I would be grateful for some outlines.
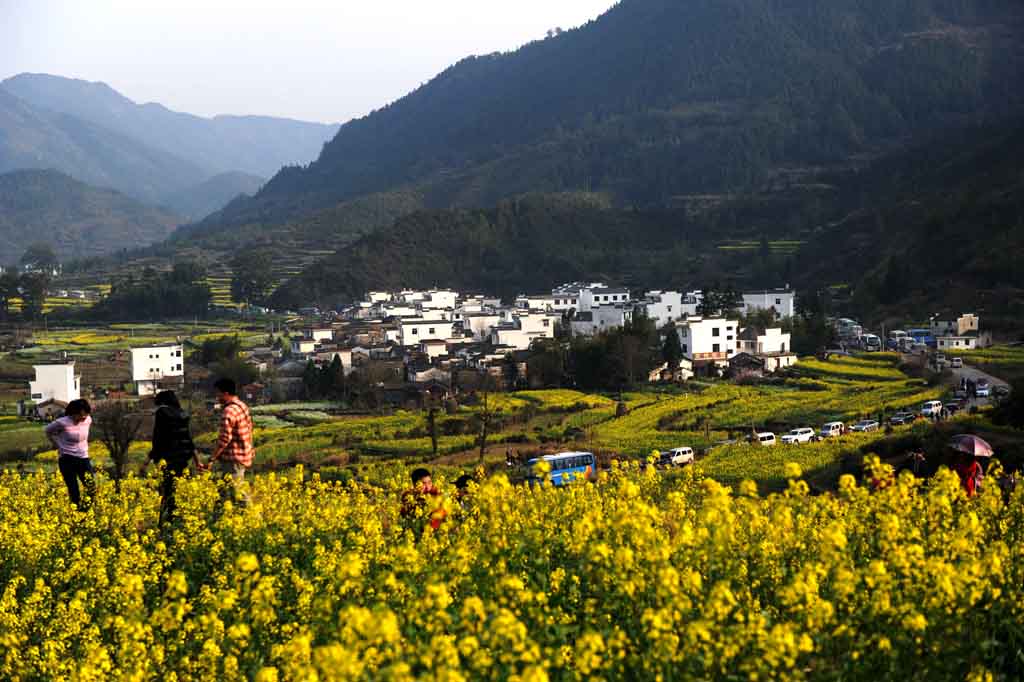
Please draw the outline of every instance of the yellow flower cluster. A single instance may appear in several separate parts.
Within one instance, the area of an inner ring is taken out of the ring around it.
[[[812,496],[796,477],[784,493],[762,498],[749,482],[732,489],[700,477],[696,468],[668,480],[652,467],[625,466],[602,472],[598,481],[564,488],[513,486],[501,475],[484,481],[459,498],[444,481],[446,518],[437,531],[400,515],[406,473],[394,467],[371,483],[332,484],[296,471],[255,478],[248,507],[218,506],[218,486],[208,475],[184,481],[179,488],[180,521],[164,531],[157,527],[156,481],[130,478],[118,490],[105,480],[91,513],[74,512],[54,476],[0,474],[0,678],[12,680],[360,680],[736,680],[1021,679],[1024,640],[1024,491],[1006,499],[994,484],[969,501],[947,471],[926,484],[905,476],[874,492],[845,476],[836,495]],[[799,466],[786,466],[786,475],[800,476]]]

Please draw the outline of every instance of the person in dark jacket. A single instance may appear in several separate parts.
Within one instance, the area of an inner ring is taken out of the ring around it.
[[[191,435],[188,414],[183,411],[177,397],[173,391],[162,391],[155,396],[156,408],[152,441],[152,449],[144,469],[151,463],[164,462],[164,471],[160,488],[161,496],[160,523],[164,524],[171,519],[176,510],[175,493],[177,479],[183,475],[191,462],[199,466],[196,450]]]

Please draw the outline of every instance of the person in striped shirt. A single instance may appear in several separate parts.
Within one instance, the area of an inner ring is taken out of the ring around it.
[[[229,476],[232,480],[234,491],[236,495],[244,481],[246,472],[252,465],[255,452],[253,444],[253,422],[248,406],[237,397],[235,381],[229,378],[221,378],[216,381],[214,385],[218,402],[222,405],[219,437],[216,448],[209,461],[208,468],[212,468],[217,474]]]

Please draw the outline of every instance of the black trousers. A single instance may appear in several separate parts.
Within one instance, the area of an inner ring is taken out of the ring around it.
[[[90,506],[91,501],[95,494],[95,485],[94,470],[91,459],[68,456],[60,456],[58,460],[58,467],[67,487],[71,501],[82,512]],[[83,502],[79,485],[79,480],[86,489],[87,499]]]
[[[184,474],[188,467],[187,462],[186,464],[173,466],[168,464],[164,470],[160,487],[161,501],[159,520],[160,524],[168,523],[175,514],[176,508],[175,492],[178,479]]]

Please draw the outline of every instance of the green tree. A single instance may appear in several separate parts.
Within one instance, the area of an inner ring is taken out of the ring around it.
[[[674,325],[670,323],[663,328],[662,332],[664,339],[661,348],[662,359],[667,363],[670,370],[675,371],[683,357],[683,353],[678,334]]]
[[[274,282],[273,261],[271,252],[266,250],[257,250],[243,253],[233,260],[231,264],[233,271],[231,286],[231,295],[234,300],[243,303],[247,306],[256,305],[262,305],[270,294]]]
[[[335,355],[331,363],[328,367],[321,371],[321,395],[337,401],[342,401],[346,399],[347,395],[347,383],[343,365],[339,355]]]
[[[49,275],[44,272],[34,272],[21,275],[19,283],[22,299],[22,314],[25,319],[32,320],[37,319],[43,311],[50,281]]]
[[[53,248],[48,243],[34,243],[28,247],[21,258],[21,264],[23,269],[34,270],[45,272],[51,272],[59,263],[57,256]]]
[[[320,398],[322,389],[321,373],[312,360],[309,360],[304,369],[302,377],[302,382],[306,400]]]

